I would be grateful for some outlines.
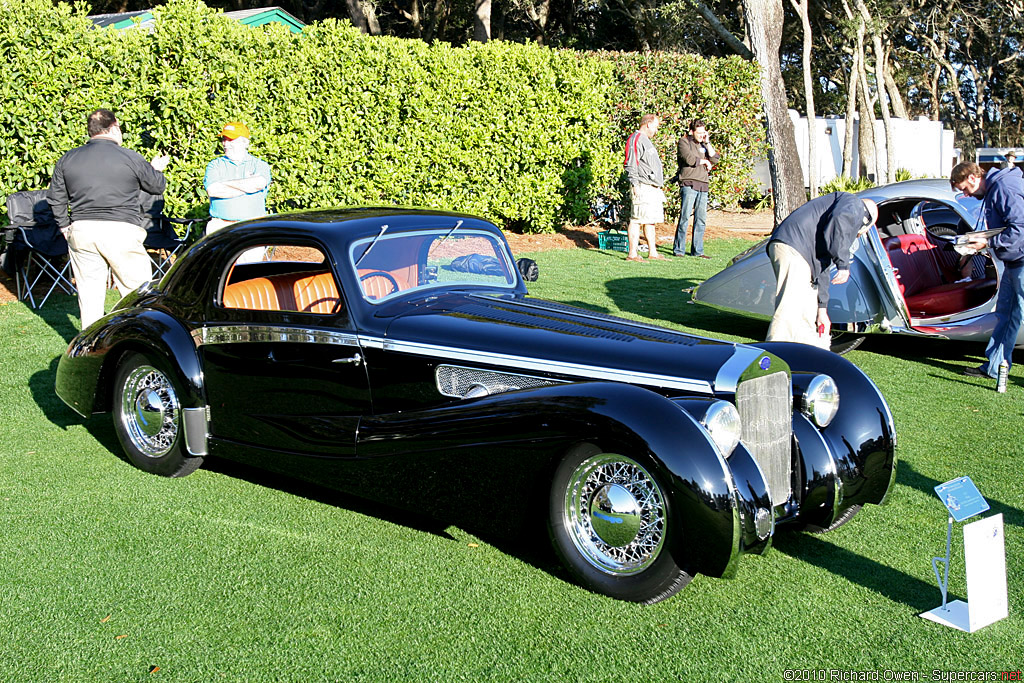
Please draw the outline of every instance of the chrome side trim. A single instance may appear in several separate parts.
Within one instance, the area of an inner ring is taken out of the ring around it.
[[[207,411],[206,407],[182,409],[185,444],[188,453],[193,456],[206,456],[208,451],[208,434]]]
[[[281,326],[224,325],[203,327],[192,330],[192,336],[197,346],[209,344],[271,342],[293,343],[330,344],[344,346],[359,347],[359,339],[355,334],[316,329]]]
[[[645,373],[558,361],[545,360],[481,351],[454,348],[422,343],[383,339],[383,350],[423,356],[488,364],[538,372],[554,373],[588,379],[603,380],[663,387],[713,395],[712,387],[708,382],[651,373]],[[371,346],[378,340],[360,337],[365,346]]]
[[[758,357],[766,353],[762,349],[736,344],[734,348],[734,353],[720,368],[714,381],[714,390],[721,392],[735,393],[739,379],[743,372],[758,359]]]

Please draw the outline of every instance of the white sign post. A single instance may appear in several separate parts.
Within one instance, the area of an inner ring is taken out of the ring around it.
[[[1008,608],[1003,520],[1002,513],[964,525],[964,551],[968,602],[957,600],[947,604],[947,595],[951,541],[953,524],[990,509],[969,477],[963,477],[935,487],[936,492],[949,511],[945,557],[935,557],[932,562],[943,600],[940,606],[919,616],[967,632],[973,632],[1008,616]],[[944,576],[940,576],[938,563],[945,564]]]

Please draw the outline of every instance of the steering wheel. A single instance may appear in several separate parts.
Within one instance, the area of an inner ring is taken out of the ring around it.
[[[361,284],[372,278],[383,278],[387,280],[391,287],[390,291],[384,292],[372,292],[368,290],[365,284],[363,286],[364,290],[369,298],[375,299],[392,294],[400,289],[398,284],[394,277],[389,272],[377,270],[366,273],[359,277]]]

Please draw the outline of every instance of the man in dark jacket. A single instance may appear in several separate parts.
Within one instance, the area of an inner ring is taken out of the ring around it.
[[[976,237],[969,240],[968,244],[977,250],[989,246],[993,256],[1003,262],[1004,268],[999,283],[995,310],[996,324],[985,351],[987,362],[979,367],[968,367],[964,373],[969,376],[997,378],[1000,363],[1005,360],[1008,367],[1012,364],[1012,355],[1024,313],[1024,177],[1020,168],[990,169],[987,174],[975,162],[965,162],[953,167],[950,179],[951,186],[956,190],[983,200],[982,208],[988,229],[1003,229],[991,238]]]
[[[830,345],[830,321],[827,314],[829,277],[829,269],[834,263],[838,272],[830,281],[835,285],[848,281],[854,243],[877,220],[877,207],[874,202],[843,192],[835,192],[812,200],[801,206],[774,229],[767,248],[777,279],[775,309],[767,337],[767,341],[791,341],[814,345],[827,349]]]
[[[100,108],[88,116],[89,140],[82,146],[65,153],[55,166],[47,198],[58,226],[66,236],[78,294],[82,329],[103,316],[108,266],[122,297],[152,278],[151,262],[143,244],[146,234],[140,203],[140,190],[157,195],[163,194],[166,183],[163,172],[170,160],[169,156],[161,156],[148,163],[140,154],[122,147],[122,131],[114,113]]]
[[[678,172],[676,178],[680,185],[681,208],[673,248],[674,256],[684,256],[686,252],[686,237],[691,215],[693,216],[693,233],[689,255],[702,258],[711,258],[704,254],[703,243],[708,202],[709,172],[719,161],[719,155],[710,143],[705,123],[698,118],[691,122],[688,135],[680,138],[677,147]]]

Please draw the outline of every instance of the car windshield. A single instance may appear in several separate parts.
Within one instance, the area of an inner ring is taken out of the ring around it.
[[[515,267],[503,243],[492,234],[482,231],[467,229],[457,231],[447,228],[389,234],[385,231],[378,235],[357,241],[351,247],[350,262],[360,280],[365,300],[377,303],[411,291],[448,287],[481,286],[511,289],[516,285]]]

